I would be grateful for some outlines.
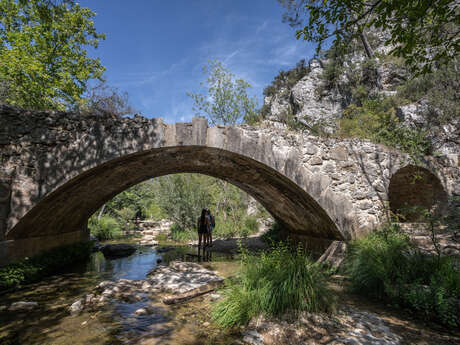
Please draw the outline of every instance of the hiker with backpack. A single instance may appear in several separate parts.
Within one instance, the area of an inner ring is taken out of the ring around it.
[[[206,238],[207,236],[207,242],[208,246],[212,246],[212,232],[215,227],[215,219],[210,210],[208,208],[206,209],[209,222],[209,229]]]

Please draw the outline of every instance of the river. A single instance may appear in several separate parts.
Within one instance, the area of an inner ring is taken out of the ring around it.
[[[27,312],[8,312],[0,313],[0,341],[1,345],[14,344],[152,344],[189,344],[230,344],[242,336],[217,329],[210,322],[210,308],[211,304],[209,295],[200,296],[189,302],[175,305],[164,305],[159,297],[147,300],[158,311],[150,315],[134,315],[133,312],[143,306],[147,301],[125,302],[117,300],[97,310],[84,311],[76,316],[70,315],[68,308],[74,301],[92,292],[99,283],[106,280],[117,281],[121,279],[144,280],[148,271],[156,267],[159,260],[166,264],[174,259],[189,260],[197,259],[187,254],[196,253],[196,249],[184,246],[175,246],[172,250],[158,255],[156,248],[140,247],[132,256],[108,260],[99,251],[93,254],[88,262],[70,267],[66,273],[48,278],[38,283],[29,285],[18,290],[0,295],[0,306],[19,301],[33,301],[38,303],[39,307]],[[231,254],[212,253],[207,262],[202,263],[204,267],[217,271],[222,277],[227,277],[235,273],[239,264]]]

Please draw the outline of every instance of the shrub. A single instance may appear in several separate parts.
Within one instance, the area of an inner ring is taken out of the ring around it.
[[[325,274],[322,267],[312,261],[300,246],[296,251],[285,244],[281,243],[273,247],[271,251],[263,252],[259,258],[243,250],[242,259],[242,269],[239,277],[231,281],[224,290],[224,298],[213,308],[213,318],[219,326],[227,328],[247,323],[253,317],[260,313],[277,316],[290,311],[296,313],[302,311],[318,312],[323,311],[331,311],[334,301],[325,283]]]
[[[92,250],[93,245],[90,241],[86,243],[79,243],[67,246],[59,247],[45,252],[29,259],[27,258],[19,262],[11,264],[0,269],[0,290],[10,288],[22,284],[35,282],[43,278],[66,268],[72,263],[84,260],[88,258]]]
[[[160,207],[157,203],[152,203],[146,210],[146,216],[151,219],[156,220],[160,220],[165,217],[163,210]]]
[[[213,231],[213,238],[219,237],[221,238],[225,238],[225,239],[234,237],[237,235],[238,231],[237,232],[238,226],[231,220],[227,220],[229,221],[221,222],[218,224],[216,224],[216,228]]]
[[[460,278],[460,273],[455,267],[450,258],[424,255],[415,247],[397,225],[388,225],[383,228],[351,243],[349,253],[347,257],[347,270],[351,280],[352,289],[357,292],[389,301],[399,305],[403,305],[415,310],[424,317],[439,321],[446,325],[459,326],[460,322],[459,314]]]
[[[158,233],[160,234],[156,235],[155,240],[159,242],[167,242],[168,238],[168,235],[164,233]]]
[[[281,241],[281,228],[278,222],[275,222],[270,229],[261,236],[262,241],[263,241],[271,245],[275,245],[277,243]]]
[[[105,215],[99,219],[92,219],[89,224],[90,233],[94,236],[100,241],[116,239],[121,237],[122,235],[121,229],[119,224],[115,218]]]
[[[431,143],[426,139],[426,130],[415,130],[401,126],[395,114],[395,105],[398,102],[392,96],[385,98],[380,98],[363,100],[361,106],[354,104],[349,105],[344,111],[343,117],[339,122],[339,136],[365,138],[390,146],[395,147],[412,155],[413,158],[418,158],[430,152],[431,148]]]
[[[257,217],[250,215],[251,216],[246,216],[244,219],[244,228],[248,230],[246,231],[250,234],[253,234],[258,232],[259,228],[259,225]]]
[[[195,229],[189,230],[191,229],[184,229],[180,228],[177,224],[173,224],[171,227],[171,237],[173,241],[178,242],[186,242],[188,241],[197,239],[198,237],[197,231]]]
[[[290,90],[297,82],[310,72],[310,69],[305,60],[306,59],[301,59],[292,70],[286,71],[281,70],[271,83],[271,85],[267,86],[263,91],[264,96],[274,96],[277,92],[283,88]]]

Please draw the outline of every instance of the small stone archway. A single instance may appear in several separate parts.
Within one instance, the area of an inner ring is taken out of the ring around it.
[[[391,177],[389,187],[389,204],[391,212],[400,217],[400,222],[419,222],[424,220],[417,208],[422,208],[433,211],[437,215],[442,215],[446,210],[448,203],[448,195],[443,186],[439,178],[426,168],[420,167],[413,165],[409,165],[400,169]]]

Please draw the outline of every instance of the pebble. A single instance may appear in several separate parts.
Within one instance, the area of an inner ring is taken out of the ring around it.
[[[210,300],[213,301],[217,300],[217,299],[221,298],[221,295],[220,294],[212,293],[214,294],[210,294]]]
[[[143,315],[147,315],[150,314],[149,310],[146,308],[139,308],[141,309],[137,309],[134,313],[134,314],[139,316]]]
[[[71,315],[79,314],[83,309],[84,307],[81,299],[80,299],[76,301],[69,307],[69,311]]]
[[[31,302],[21,301],[19,302],[12,303],[8,309],[10,311],[29,311],[39,306],[37,302]]]

